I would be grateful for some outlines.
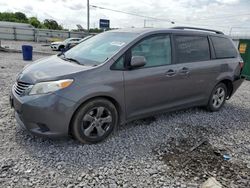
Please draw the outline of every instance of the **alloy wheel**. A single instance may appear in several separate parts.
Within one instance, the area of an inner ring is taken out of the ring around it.
[[[94,138],[101,137],[108,131],[111,126],[112,122],[112,116],[110,110],[102,106],[99,107],[95,107],[91,109],[83,116],[82,123],[82,130],[85,136],[90,138]]]
[[[225,92],[224,88],[220,87],[218,87],[214,93],[212,99],[212,104],[214,108],[218,108],[223,104],[225,97],[226,92]]]

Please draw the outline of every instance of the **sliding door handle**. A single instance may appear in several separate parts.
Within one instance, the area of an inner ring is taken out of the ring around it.
[[[176,71],[172,69],[170,69],[164,74],[168,77],[171,77],[176,75]]]
[[[190,70],[186,67],[184,67],[178,72],[182,75],[184,75],[189,74]]]

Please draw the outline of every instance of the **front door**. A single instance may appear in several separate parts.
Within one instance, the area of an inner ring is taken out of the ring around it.
[[[179,94],[176,91],[177,87],[181,87],[176,83],[175,78],[177,75],[176,69],[176,65],[172,64],[171,53],[171,48],[170,35],[166,34],[161,35],[154,35],[146,38],[141,41],[131,48],[131,49],[127,54],[131,54],[129,60],[133,56],[144,56],[146,60],[146,65],[143,67],[128,70],[124,71],[125,99],[126,106],[127,118],[134,118],[139,116],[148,114],[159,111],[164,109],[175,102],[179,98]]]

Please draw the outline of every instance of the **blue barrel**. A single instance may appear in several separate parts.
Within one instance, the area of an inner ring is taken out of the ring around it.
[[[32,55],[33,47],[29,45],[22,45],[22,48],[23,60],[32,60]]]

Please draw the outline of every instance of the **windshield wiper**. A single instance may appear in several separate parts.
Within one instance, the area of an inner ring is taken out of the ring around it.
[[[66,61],[72,61],[78,64],[82,65],[84,64],[82,64],[77,60],[73,58],[66,57],[64,52],[59,53],[57,56],[62,58],[61,59],[65,60]],[[64,55],[63,56],[63,57],[60,56]]]
[[[72,61],[78,64],[81,64],[82,65],[79,61],[73,58],[69,58],[65,57],[63,59],[68,61]]]
[[[65,56],[61,57],[63,60],[71,62],[74,62],[80,65],[85,65],[81,63],[76,59],[67,57],[66,58],[65,54],[61,54]]]

